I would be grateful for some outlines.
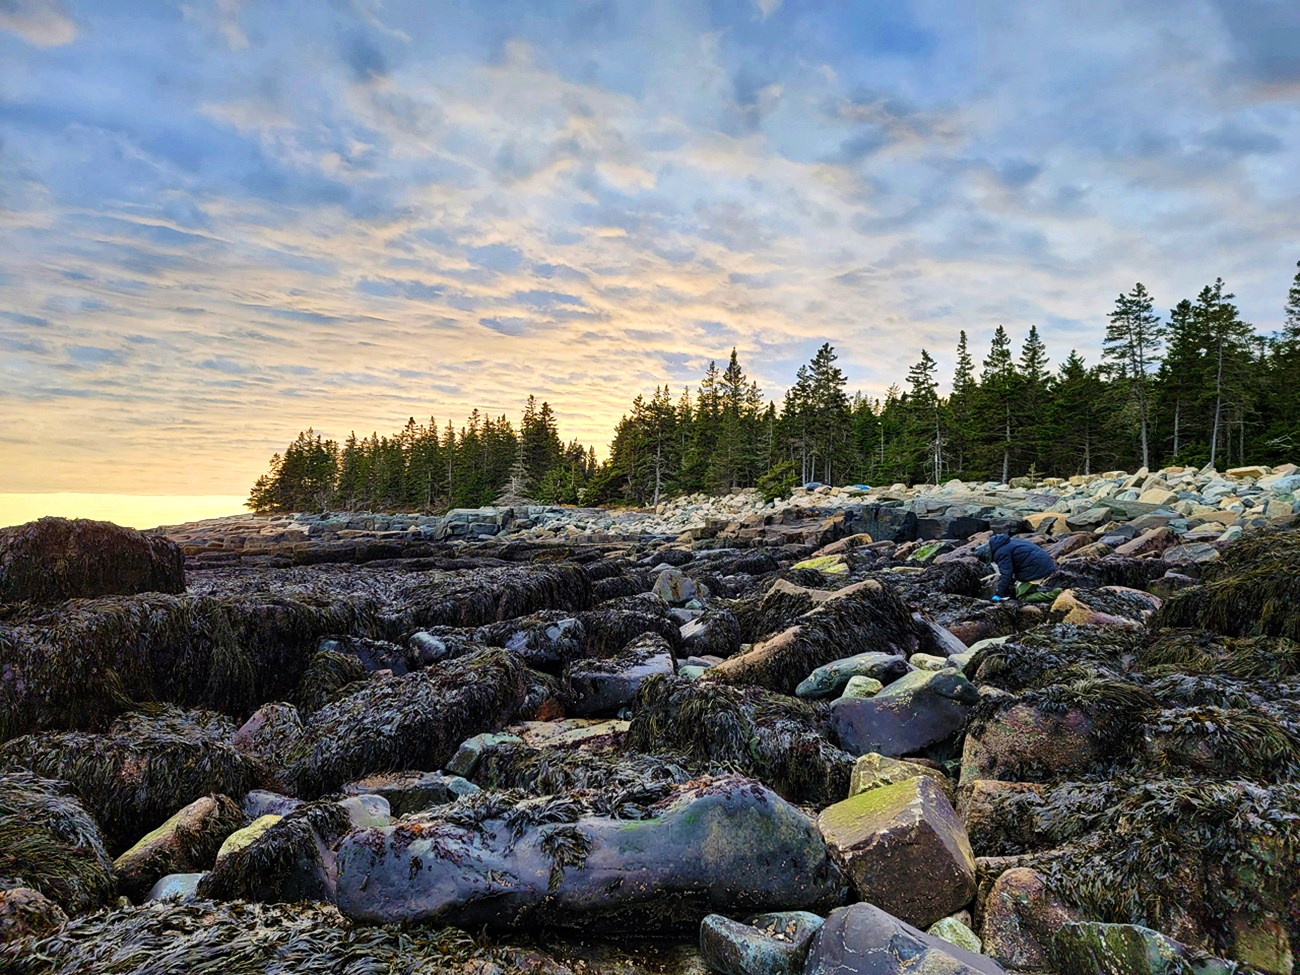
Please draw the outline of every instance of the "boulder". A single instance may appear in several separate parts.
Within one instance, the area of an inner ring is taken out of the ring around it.
[[[228,835],[239,827],[242,819],[239,807],[229,798],[220,794],[202,797],[185,806],[116,859],[113,866],[121,893],[137,900],[143,897],[160,878],[169,874],[203,869],[208,866]]]
[[[875,753],[869,753],[856,759],[852,769],[849,792],[850,797],[885,786],[896,784],[920,777],[932,778],[940,786],[950,801],[954,799],[954,790],[950,779],[941,771],[928,765],[894,759]]]
[[[1173,529],[1166,527],[1156,527],[1148,530],[1115,548],[1115,554],[1126,557],[1146,557],[1159,555],[1179,542],[1179,536]]]
[[[27,887],[0,889],[0,961],[5,956],[4,945],[23,937],[41,937],[68,921],[67,915],[59,905],[38,891]]]
[[[241,807],[245,823],[248,824],[265,815],[275,815],[282,816],[302,805],[302,800],[285,796],[266,790],[255,789],[248,792],[241,803]]]
[[[794,688],[796,696],[807,698],[829,697],[838,693],[852,677],[860,676],[873,678],[884,684],[898,679],[912,669],[907,660],[900,655],[875,652],[868,652],[830,662],[816,669]]]
[[[710,609],[680,627],[682,655],[691,656],[714,656],[722,658],[730,657],[739,651],[741,643],[740,627],[735,615],[729,610]]]
[[[870,903],[858,903],[832,912],[814,937],[802,975],[922,975],[1006,975],[1005,971],[993,960],[923,932]]]
[[[235,748],[273,768],[282,767],[287,758],[303,735],[303,724],[296,708],[290,704],[275,702],[261,705],[239,729],[230,741]]]
[[[219,861],[230,855],[239,851],[255,842],[271,827],[280,821],[284,816],[277,814],[266,814],[257,818],[250,824],[231,833],[223,841],[215,856],[215,861]]]
[[[643,681],[650,676],[676,673],[676,664],[673,649],[664,638],[653,632],[634,640],[617,654],[602,660],[578,660],[569,664],[564,673],[572,697],[571,713],[582,716],[616,711],[628,705],[634,700]]]
[[[862,755],[873,752],[892,757],[912,754],[944,741],[962,730],[973,707],[979,700],[979,693],[973,684],[954,669],[941,671],[912,671],[869,699],[840,698],[831,704],[832,728],[840,747],[854,755]]]
[[[387,800],[392,816],[399,817],[448,803],[480,791],[478,786],[462,777],[437,771],[433,772],[408,771],[404,772],[381,773],[344,785],[341,791],[346,795],[378,795]]]
[[[969,730],[964,743],[961,770],[961,783],[979,779],[1015,781],[1054,781],[1084,772],[1101,757],[1092,720],[1080,709],[1045,711],[1030,704],[1016,703],[985,718]]]
[[[185,591],[183,556],[177,544],[161,535],[144,533],[101,521],[49,517],[25,524],[0,530],[0,604],[21,601],[49,603],[70,599],[151,592],[180,593]]]
[[[983,951],[1008,968],[1024,972],[1052,972],[1052,938],[1067,923],[1081,919],[1079,913],[1066,905],[1049,890],[1042,875],[1029,867],[1014,867],[1001,873],[994,882],[984,903],[982,935]]]
[[[674,786],[640,818],[613,819],[567,797],[542,797],[505,819],[509,809],[474,797],[451,809],[454,815],[407,819],[390,827],[350,832],[338,846],[338,904],[346,916],[366,922],[419,921],[469,927],[508,927],[547,923],[560,926],[627,925],[642,933],[699,921],[709,913],[741,914],[778,908],[823,911],[841,900],[845,885],[811,819],[766,788],[740,776],[723,776]],[[563,808],[567,813],[559,818],[546,812]]]
[[[701,587],[690,577],[677,568],[669,567],[660,572],[655,580],[651,591],[670,605],[678,606],[687,604],[693,600],[707,594],[707,590],[701,591]]]
[[[1179,942],[1149,928],[1133,924],[1111,924],[1087,921],[1068,921],[1055,934],[1053,950],[1055,969],[1062,975],[1231,975],[1237,967],[1230,962],[1202,957]]]
[[[144,902],[167,901],[184,904],[190,903],[198,898],[198,887],[206,872],[183,873],[170,874],[157,881],[144,898]]]
[[[746,924],[716,914],[707,916],[700,925],[700,950],[705,962],[712,971],[725,975],[800,975],[812,940],[824,922],[820,916],[802,911],[790,911],[759,915]]]
[[[970,928],[967,923],[950,916],[941,919],[929,927],[926,933],[971,952],[978,954],[982,952],[982,944],[979,938]]]
[[[921,776],[859,794],[823,810],[817,822],[833,858],[842,866],[861,898],[918,927],[924,927],[964,907],[975,893],[975,862],[965,830],[940,786],[931,777]]]
[[[882,682],[875,678],[858,675],[849,678],[840,696],[851,698],[865,698],[873,696],[883,688]]]
[[[454,775],[468,778],[473,776],[483,759],[497,747],[522,744],[523,740],[515,734],[504,732],[475,734],[461,743],[456,752],[446,764],[446,771]]]

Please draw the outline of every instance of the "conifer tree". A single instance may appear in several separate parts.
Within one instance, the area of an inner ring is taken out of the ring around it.
[[[1128,386],[1135,405],[1140,435],[1142,466],[1149,468],[1151,463],[1149,440],[1151,371],[1158,366],[1164,333],[1159,317],[1155,314],[1152,300],[1142,283],[1137,282],[1129,294],[1119,296],[1111,313],[1103,347],[1103,356],[1112,363],[1116,376]]]
[[[908,396],[909,440],[907,451],[909,458],[909,475],[918,470],[933,484],[940,483],[942,471],[943,441],[940,404],[935,376],[937,364],[923,347],[920,360],[910,369],[907,378],[910,387]]]
[[[1000,325],[995,329],[988,355],[983,364],[980,387],[981,425],[992,456],[998,458],[1001,473],[1000,482],[1005,483],[1009,480],[1013,438],[1014,419],[1017,407],[1018,379],[1011,351],[1011,343],[1004,327]]]

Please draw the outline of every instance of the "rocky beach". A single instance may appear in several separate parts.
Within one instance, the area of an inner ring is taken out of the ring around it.
[[[98,522],[46,519],[0,532],[0,968],[22,975],[106,973],[456,972],[898,975],[1293,972],[1300,916],[1300,472],[1290,465],[1225,470],[1180,468],[995,483],[800,488],[773,503],[750,491],[629,510],[512,505],[430,515],[354,513],[233,516],[141,533]],[[975,552],[995,532],[1030,540],[1057,562],[1044,600],[991,602],[992,570]]]

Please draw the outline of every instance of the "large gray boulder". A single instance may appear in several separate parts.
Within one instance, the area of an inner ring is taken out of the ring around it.
[[[832,912],[814,938],[802,975],[1006,975],[1003,968],[992,960],[925,933],[869,903],[858,903]]]
[[[48,517],[22,525],[0,530],[0,603],[23,601],[47,603],[70,599],[149,592],[180,593],[185,590],[183,557],[177,544],[161,535],[148,534],[102,521]]]
[[[831,705],[833,731],[841,748],[855,755],[873,752],[892,757],[912,754],[944,741],[962,730],[975,704],[979,703],[979,692],[972,683],[955,670],[933,671],[916,670],[907,674],[870,698],[840,698]]]
[[[876,652],[866,652],[834,661],[817,668],[795,688],[795,695],[805,698],[817,698],[837,695],[852,677],[861,676],[874,678],[884,684],[897,680],[912,669],[905,658],[899,655]]]
[[[338,844],[337,903],[345,915],[364,922],[426,922],[469,927],[515,927],[541,922],[570,927],[600,919],[604,926],[647,931],[700,921],[708,913],[744,914],[776,909],[826,910],[842,900],[846,887],[813,822],[802,812],[753,780],[727,775],[667,788],[667,795],[638,818],[617,819],[565,796],[543,798],[510,807],[488,792],[465,800],[439,815],[408,819],[389,827],[351,832]]]
[[[676,673],[676,663],[672,647],[661,635],[650,633],[638,638],[612,657],[603,660],[589,659],[574,661],[566,669],[565,674],[573,700],[571,709],[574,714],[584,716],[615,711],[632,703],[644,679],[656,675],[668,675]]]
[[[745,924],[720,915],[710,915],[702,922],[700,932],[700,949],[708,968],[720,975],[800,975],[813,937],[823,923],[823,918],[808,912],[791,911],[759,915]]]

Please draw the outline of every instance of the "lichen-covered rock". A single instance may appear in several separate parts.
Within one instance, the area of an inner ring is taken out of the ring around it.
[[[56,602],[68,599],[153,592],[179,593],[185,590],[183,557],[178,546],[162,535],[148,534],[100,521],[48,517],[19,526],[0,529],[0,604],[20,601]]]
[[[860,903],[834,910],[814,937],[804,969],[804,975],[930,975],[1006,975],[1002,967],[990,959],[923,932],[870,903]]]
[[[113,866],[121,893],[137,900],[147,893],[160,878],[169,874],[205,869],[210,864],[226,837],[239,828],[242,820],[240,809],[228,796],[211,795],[202,797],[186,805],[115,860]]]
[[[510,721],[525,697],[524,667],[516,656],[504,650],[492,649],[440,664],[404,676],[376,681],[313,714],[307,722],[304,737],[296,747],[285,777],[300,797],[319,796],[365,775],[404,768],[443,768],[461,743],[475,733],[497,729]]]
[[[1054,934],[1067,923],[1081,919],[1079,912],[1069,907],[1049,890],[1041,874],[1028,867],[1015,867],[1000,873],[984,902],[982,935],[983,951],[1008,968],[1025,972],[1047,972],[1053,970],[1052,951]]]
[[[852,677],[859,676],[874,678],[884,684],[897,680],[912,669],[907,660],[898,655],[875,652],[867,652],[831,662],[817,668],[795,687],[796,696],[807,698],[829,697],[837,694]]]
[[[251,823],[229,834],[222,843],[215,856],[215,861],[220,861],[229,855],[237,852],[250,845],[262,836],[269,828],[279,822],[283,818],[282,814],[269,813],[258,817]]]
[[[4,945],[21,937],[42,935],[66,922],[67,916],[60,906],[38,891],[27,887],[0,889],[0,959],[4,956]]]
[[[852,881],[859,897],[918,927],[925,927],[967,905],[975,891],[975,863],[967,835],[941,788],[930,777],[918,777],[860,794],[822,810],[817,822],[830,852]]]
[[[575,661],[566,668],[565,676],[573,703],[572,713],[582,716],[611,712],[627,706],[634,700],[643,681],[651,676],[673,674],[677,671],[672,647],[658,634],[651,633],[634,640],[620,652],[606,659]]]
[[[950,738],[963,729],[974,705],[979,702],[979,692],[971,682],[955,670],[933,671],[916,670],[889,685],[869,699],[840,698],[831,705],[833,731],[839,746],[854,755],[876,752],[893,757],[912,754]]]
[[[950,916],[941,919],[929,927],[926,933],[930,935],[941,939],[966,950],[977,954],[982,952],[982,944],[979,938],[970,928],[968,924]]]
[[[950,779],[940,770],[923,764],[893,759],[874,752],[856,758],[852,769],[849,791],[850,797],[882,787],[921,777],[932,778],[943,790],[950,803],[955,798],[955,789]]]
[[[23,769],[0,769],[0,886],[33,888],[73,915],[102,906],[112,895],[114,884],[111,862],[96,821],[63,782],[42,778]]]
[[[884,687],[883,683],[876,678],[858,675],[849,678],[840,696],[848,698],[865,698],[872,697]]]
[[[802,911],[788,911],[759,915],[746,924],[715,914],[707,916],[700,925],[700,949],[706,964],[721,975],[800,975],[812,940],[824,922],[820,916]]]
[[[824,910],[843,897],[844,883],[813,824],[804,814],[752,780],[732,776],[674,786],[639,819],[615,819],[569,797],[548,797],[519,808],[485,792],[435,816],[347,834],[338,847],[338,904],[347,916],[366,921],[418,921],[505,927],[541,922],[569,926],[599,922],[607,929],[625,926],[647,932],[700,919],[710,912],[743,913],[775,908]]]

